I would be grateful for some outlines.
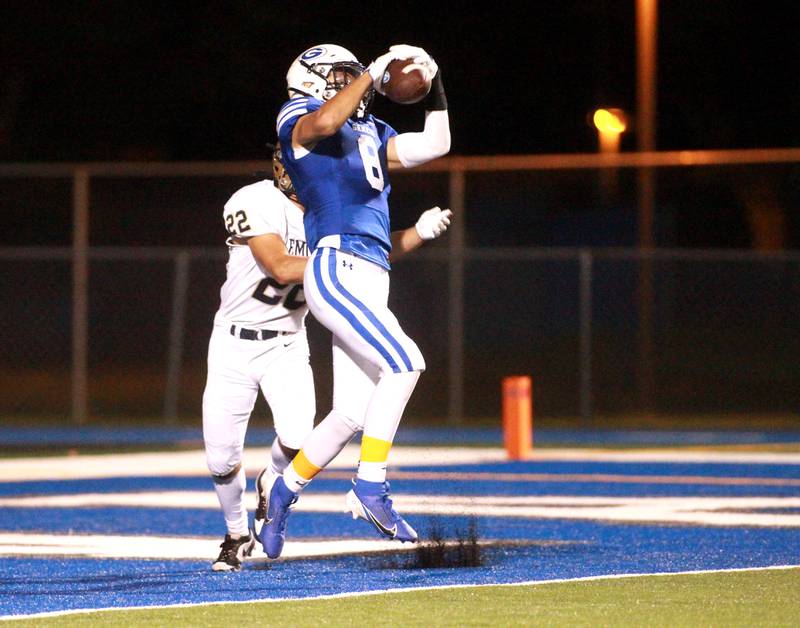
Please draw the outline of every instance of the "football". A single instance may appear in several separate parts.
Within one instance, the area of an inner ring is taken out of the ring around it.
[[[381,81],[381,87],[386,97],[398,104],[412,104],[421,101],[429,92],[431,88],[431,81],[424,66],[414,63],[412,59],[396,59],[389,63]]]

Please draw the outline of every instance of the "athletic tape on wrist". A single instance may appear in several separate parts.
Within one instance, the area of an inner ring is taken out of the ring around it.
[[[439,70],[433,79],[431,89],[425,99],[424,104],[426,111],[432,111],[447,110],[447,101],[441,77],[441,70]]]

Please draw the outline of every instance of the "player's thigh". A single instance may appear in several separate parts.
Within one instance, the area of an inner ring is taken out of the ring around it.
[[[332,249],[320,249],[315,251],[306,272],[305,291],[309,306],[314,316],[347,346],[353,352],[387,373],[425,370],[424,360],[416,344],[403,330],[396,317],[387,306],[389,283],[388,273],[370,263]]]
[[[258,394],[258,384],[249,377],[246,369],[248,358],[247,352],[251,347],[241,345],[242,341],[232,337],[225,331],[215,327],[209,343],[207,378],[202,401],[203,421],[203,435],[209,466],[221,467],[234,465],[240,462],[248,422]]]
[[[370,399],[380,378],[380,370],[368,360],[352,351],[336,337],[333,337],[333,409],[341,416],[345,417],[354,428],[363,429],[366,412]]]
[[[261,389],[273,415],[275,431],[284,445],[293,449],[299,449],[313,428],[316,409],[315,390],[313,374],[309,361],[309,349],[305,331],[290,336],[278,337],[279,344],[276,348],[277,353],[271,360],[261,375],[260,382]]]

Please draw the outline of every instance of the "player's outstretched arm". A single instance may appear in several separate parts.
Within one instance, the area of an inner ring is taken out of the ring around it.
[[[300,117],[294,127],[292,135],[292,142],[294,147],[304,147],[309,150],[319,141],[335,134],[356,110],[365,94],[372,86],[372,79],[367,71],[344,88],[329,100],[325,101],[319,109]]]
[[[426,241],[437,238],[446,231],[450,224],[452,215],[452,211],[448,209],[442,210],[438,206],[427,210],[421,214],[414,226],[404,230],[391,232],[392,250],[389,257],[390,262],[395,261],[405,254],[418,248]]]
[[[391,169],[400,167],[409,168],[421,165],[448,153],[451,145],[451,140],[447,102],[441,75],[441,71],[433,60],[428,56],[430,69],[434,75],[430,92],[424,101],[425,111],[425,124],[422,132],[412,132],[400,134],[390,139],[387,146],[387,158]]]
[[[282,284],[297,284],[303,282],[303,276],[307,261],[307,257],[289,255],[283,240],[277,234],[269,233],[248,238],[248,244],[255,259],[275,280]]]

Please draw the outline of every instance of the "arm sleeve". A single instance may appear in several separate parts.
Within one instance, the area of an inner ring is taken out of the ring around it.
[[[395,142],[395,150],[402,165],[407,168],[418,166],[449,153],[451,141],[448,112],[446,110],[427,111],[425,117],[425,124],[422,132],[404,133],[397,135]]]

